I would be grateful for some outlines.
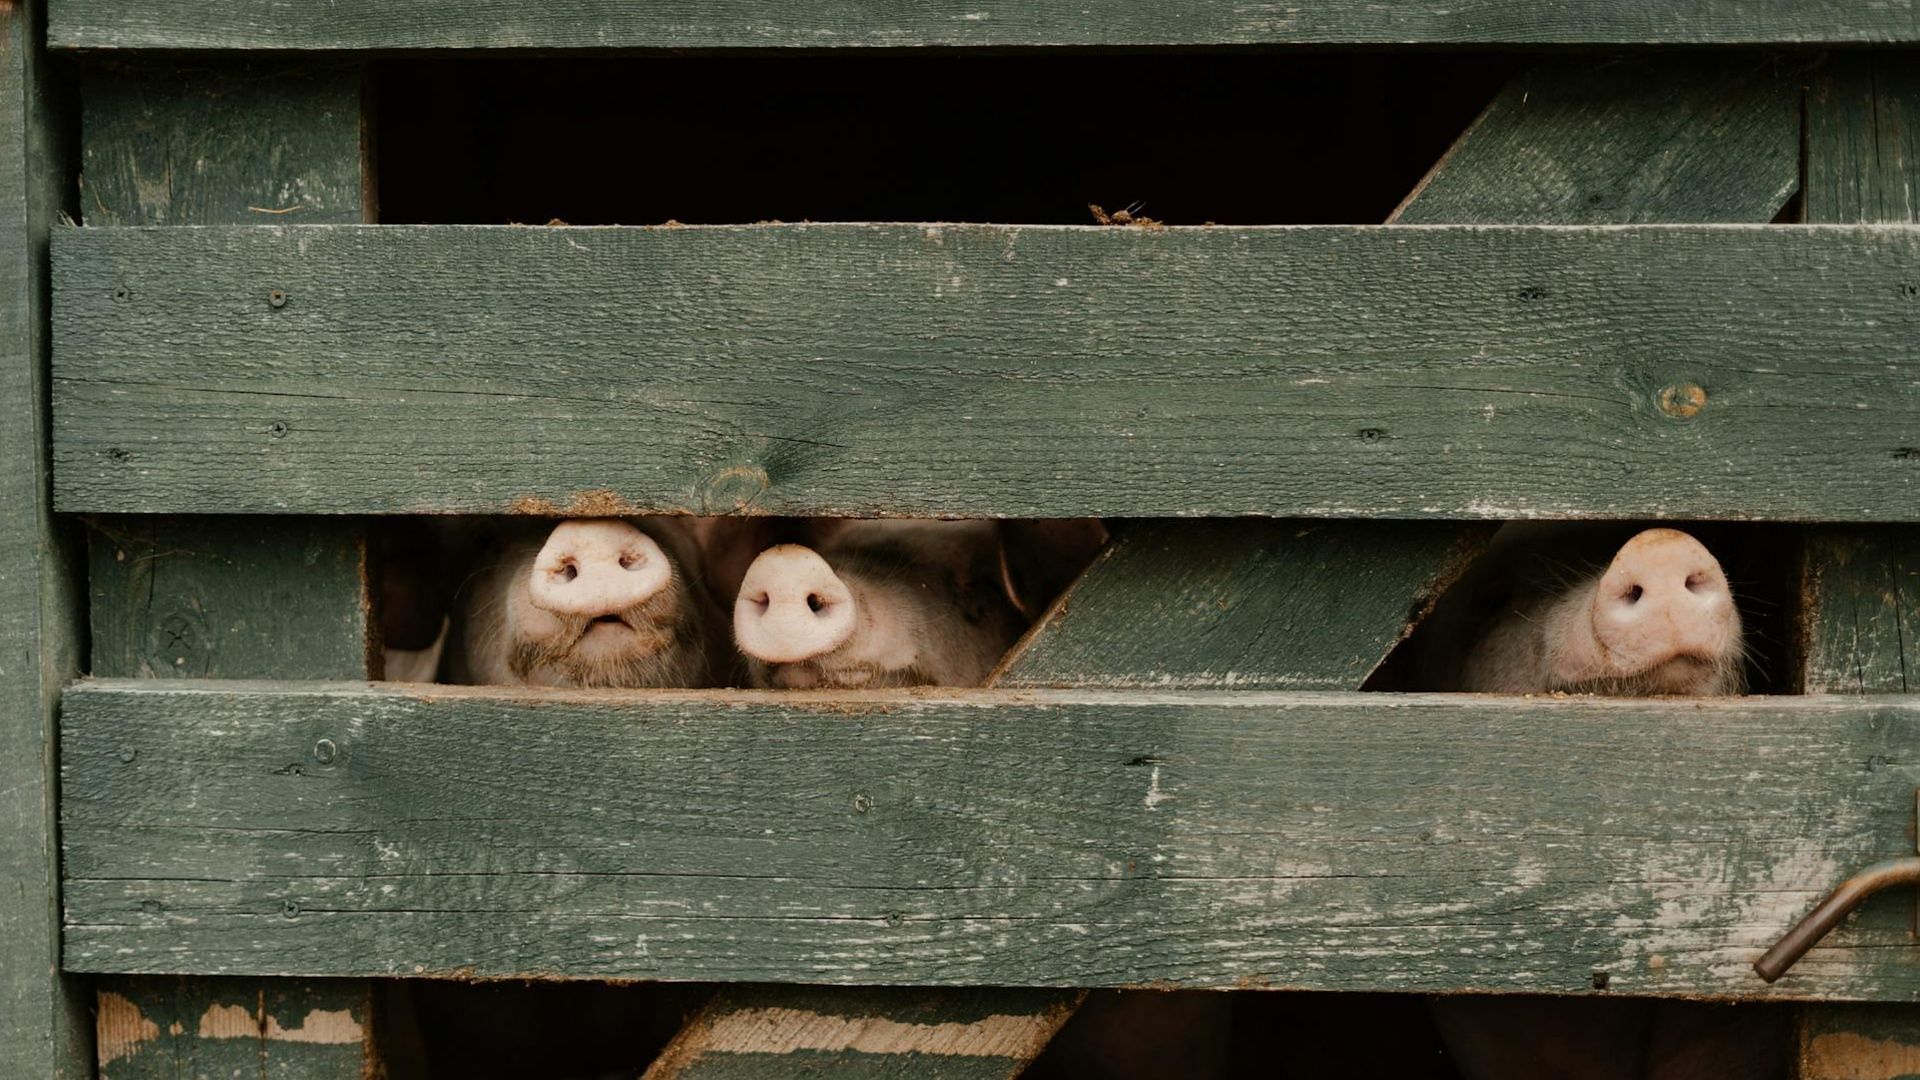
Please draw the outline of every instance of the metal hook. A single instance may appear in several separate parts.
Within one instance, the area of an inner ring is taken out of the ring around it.
[[[1813,910],[1784,935],[1753,964],[1755,972],[1767,983],[1775,982],[1856,907],[1875,893],[1900,885],[1920,885],[1920,856],[1887,860],[1874,864],[1840,884]],[[1916,845],[1920,845],[1920,789],[1915,790]]]

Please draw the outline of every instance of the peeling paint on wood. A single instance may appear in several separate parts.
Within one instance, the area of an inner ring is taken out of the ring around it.
[[[1920,234],[1904,228],[1799,226],[1092,228],[942,226],[937,247],[919,225],[546,229],[476,227],[71,229],[56,237],[55,488],[62,509],[146,512],[497,512],[526,497],[565,507],[581,492],[607,492],[642,510],[961,516],[1651,517],[1906,520],[1920,516],[1920,454],[1905,449],[1920,390],[1902,373],[1920,308],[1903,286],[1920,275]],[[1661,394],[1687,384],[1704,387],[1709,404],[1688,420],[1661,412]],[[733,478],[750,465],[768,480],[745,498]]]
[[[1202,691],[929,691],[846,694],[554,692],[136,680],[90,683],[70,691],[62,732],[68,964],[80,970],[136,970],[156,964],[209,972],[601,977],[883,985],[1168,985],[1590,992],[1593,971],[1608,971],[1613,994],[1903,999],[1920,991],[1920,970],[1907,959],[1907,904],[1874,902],[1773,987],[1751,975],[1750,962],[1847,869],[1908,850],[1920,705],[1908,698],[1766,698],[1672,701]],[[311,754],[321,737],[336,749],[323,766]],[[505,917],[519,928],[509,938],[486,930]],[[1155,763],[1164,800],[1149,810]]]
[[[371,999],[365,980],[276,980],[135,976],[114,980],[115,989],[98,994],[99,1065],[102,1080],[225,1080],[236,1075],[270,1077],[274,1080],[335,1080],[376,1075],[377,1058],[372,1054]]]

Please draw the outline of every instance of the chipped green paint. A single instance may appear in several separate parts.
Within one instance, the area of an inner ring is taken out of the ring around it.
[[[1136,985],[1585,991],[1600,970],[1617,993],[1903,999],[1920,992],[1920,968],[1908,961],[1905,905],[1874,905],[1771,987],[1748,969],[1760,949],[1848,868],[1908,850],[1920,705],[1912,698],[1752,698],[1687,702],[1259,692],[913,691],[836,695],[723,692],[533,694],[488,688],[417,689],[116,679],[70,690],[62,727],[66,964],[75,970],[228,973],[524,975],[888,985]]]

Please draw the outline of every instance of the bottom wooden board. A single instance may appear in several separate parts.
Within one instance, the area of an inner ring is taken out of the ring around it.
[[[1920,700],[1905,697],[1618,700],[1267,692],[934,691],[828,695],[726,692],[524,694],[496,689],[102,680],[68,692],[63,724],[66,962],[72,970],[269,974],[472,974],[904,985],[1162,985],[1435,991],[1467,989],[1909,1000],[1920,994],[1905,897],[1878,899],[1771,988],[1747,970],[1755,956],[1841,878],[1878,859],[1910,852]]]

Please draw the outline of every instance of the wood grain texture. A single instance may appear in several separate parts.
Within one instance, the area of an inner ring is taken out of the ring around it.
[[[1750,517],[1909,520],[1920,516],[1920,458],[1908,429],[1920,392],[1901,372],[1920,336],[1920,231],[1886,227],[1355,228],[1143,229],[866,226],[560,229],[345,226],[231,229],[73,229],[55,237],[55,485],[62,509],[147,512],[679,511],[1016,516]]]
[[[187,68],[152,65],[89,64],[85,67],[82,216],[87,225],[148,225],[283,222],[308,224],[355,223],[369,220],[362,165],[361,70],[359,64],[305,65],[261,61],[253,64]]]
[[[1388,5],[1357,0],[1319,0],[1291,5],[1188,3],[1172,6],[1135,0],[1095,0],[1071,5],[992,0],[814,5],[781,0],[651,3],[634,0],[581,0],[557,7],[532,7],[503,0],[337,0],[324,6],[279,4],[267,7],[230,0],[148,0],[132,5],[107,0],[64,0],[56,6],[51,38],[56,47],[172,49],[469,49],[1003,46],[1062,45],[1500,43],[1581,44],[1920,41],[1920,10],[1909,0],[1889,0],[1869,5],[1839,0],[1643,0],[1542,5],[1510,0],[1457,4],[1422,2]]]
[[[1809,530],[1803,574],[1807,604],[1803,620],[1804,686],[1809,693],[1904,693],[1920,685],[1920,651],[1913,636],[1920,631],[1920,537],[1911,526],[1822,527]]]
[[[1907,960],[1907,904],[1875,904],[1771,988],[1750,974],[1751,959],[1846,869],[1908,849],[1920,705],[1909,699],[1762,698],[1691,702],[1262,692],[930,691],[837,696],[706,692],[517,695],[503,690],[131,680],[86,684],[68,692],[62,726],[67,965],[75,970],[325,974],[454,973],[893,985],[1178,985],[1398,989],[1585,989],[1604,970],[1615,993],[1911,999],[1920,974]]]
[[[82,211],[90,225],[228,225],[264,221],[358,222],[370,218],[358,64],[302,65],[276,60],[219,66],[88,64],[84,87]],[[377,635],[371,631],[365,529],[359,520],[183,518],[100,519],[91,534],[90,585],[93,673],[133,676],[363,678],[379,674]],[[132,1028],[100,1031],[99,1066],[107,1076],[228,1076],[235,1068],[284,1080],[375,1075],[383,1065],[366,1019],[372,989],[364,979],[318,984],[282,982],[241,989],[253,1002],[237,1013],[230,985],[191,980],[136,984],[109,977],[98,981],[97,1016],[125,1015]],[[154,1038],[141,1039],[148,1014],[162,1017]]]
[[[947,1077],[985,1080],[1017,1076],[1068,1018],[1083,992],[1062,990],[985,988],[920,988],[908,990],[798,986],[740,986],[726,988],[672,1040],[642,1080],[722,1080],[729,1077],[781,1078],[823,1075]]]
[[[1920,1080],[1920,1030],[1916,1030],[1916,1006],[1911,1003],[1892,1004],[1814,1005],[1804,1009],[1799,1028],[1796,1080]]]
[[[55,841],[54,717],[61,685],[80,669],[84,622],[73,540],[53,517],[48,475],[46,246],[48,231],[70,189],[60,105],[39,45],[43,4],[0,2],[0,507],[0,723],[0,1076],[78,1079],[92,1074],[84,980],[61,976],[58,967],[59,904]]]
[[[1920,622],[1920,565],[1914,557],[1920,532],[1910,526],[1826,526],[1808,529],[1801,573],[1806,600],[1801,623],[1806,691],[1864,694],[1905,691],[1920,675],[1913,635]],[[1827,56],[1807,88],[1804,217],[1815,222],[1920,223],[1920,80],[1908,55],[1861,53]],[[1822,1004],[1803,1007],[1796,1035],[1799,1080],[1886,1080],[1920,1075],[1920,1011],[1911,1006],[1852,1006]]]
[[[1920,223],[1920,63],[1913,54],[1893,52],[1839,53],[1827,58],[1811,80],[1806,99],[1806,221]]]
[[[96,1015],[101,1080],[226,1080],[233,1077],[289,1080],[361,1078],[374,1038],[373,1010],[367,980],[293,980],[144,976],[115,979],[110,989],[102,991]]]
[[[1053,612],[1010,655],[994,684],[1008,688],[1054,686],[1272,690],[1357,689],[1468,562],[1492,529],[1435,523],[1195,521],[1159,520],[1132,524],[1113,541]]]
[[[1663,222],[1765,223],[1772,220],[1800,186],[1800,71],[1782,57],[1741,53],[1728,57],[1653,55],[1627,58],[1576,56],[1546,61],[1510,83],[1394,215],[1403,224],[1617,224]]]
[[[215,516],[172,519],[121,517],[96,520],[90,543],[91,638],[94,675],[143,677],[363,679],[373,675],[373,633],[369,625],[365,527],[357,519],[227,518]]]

